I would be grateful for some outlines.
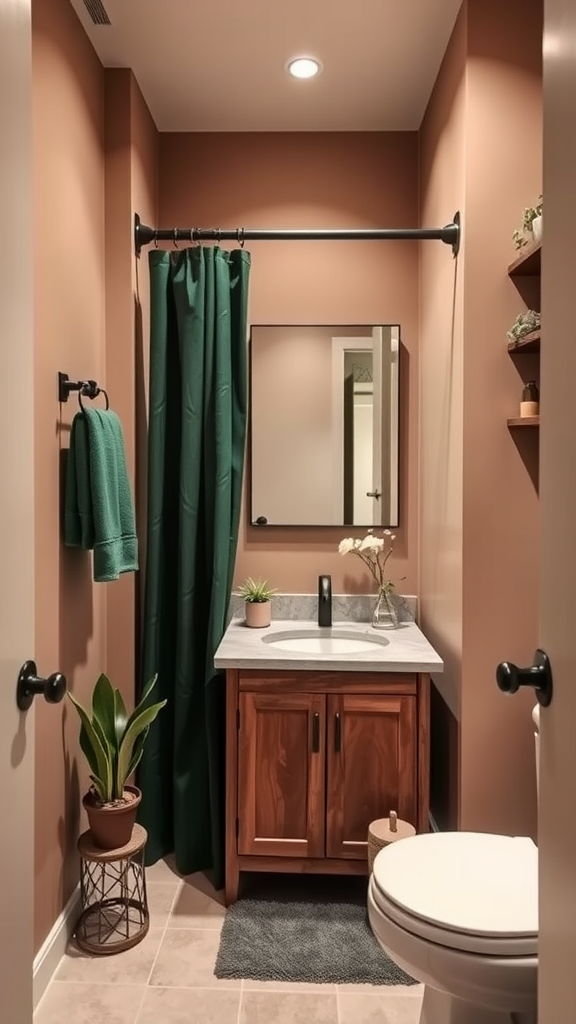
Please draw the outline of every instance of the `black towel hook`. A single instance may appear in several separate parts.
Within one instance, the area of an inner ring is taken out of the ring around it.
[[[60,403],[67,402],[71,392],[76,391],[78,394],[80,407],[83,409],[81,398],[82,396],[90,398],[92,400],[100,394],[104,394],[106,401],[106,409],[109,409],[109,402],[107,393],[93,380],[71,380],[67,373],[59,372],[58,377],[58,399]]]
[[[89,398],[90,400],[94,400],[100,394],[104,395],[106,404],[105,408],[107,412],[109,408],[109,400],[107,392],[102,388],[99,387],[95,381],[85,381],[83,386],[78,393],[78,400],[80,408],[84,413],[85,409],[82,400],[82,396]]]

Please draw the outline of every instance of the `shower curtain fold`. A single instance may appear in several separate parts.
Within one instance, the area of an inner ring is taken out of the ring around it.
[[[224,831],[225,703],[224,676],[214,670],[213,657],[225,628],[238,537],[247,415],[247,365],[246,332],[250,253],[240,249],[229,252],[209,245],[172,252],[154,250],[149,253],[151,298],[149,450],[148,461],[148,516],[142,662],[142,683],[158,672],[159,698],[169,703],[151,728],[138,775],[143,795],[139,819],[148,831],[147,863],[173,852],[178,870],[184,874],[213,867],[216,886],[224,884]]]

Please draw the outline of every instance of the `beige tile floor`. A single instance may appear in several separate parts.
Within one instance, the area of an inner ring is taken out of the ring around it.
[[[202,873],[180,878],[167,859],[147,870],[151,928],[143,942],[131,950],[108,958],[84,956],[72,946],[61,962],[35,1014],[35,1024],[418,1024],[422,999],[422,986],[403,987],[359,985],[315,985],[219,980],[212,974],[225,912],[221,893],[216,893]]]

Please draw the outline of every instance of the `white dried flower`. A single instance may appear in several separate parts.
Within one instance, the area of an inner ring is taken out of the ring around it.
[[[355,543],[352,538],[345,538],[340,542],[338,550],[341,555],[344,555],[350,552],[353,548]]]
[[[372,550],[376,550],[380,547],[382,542],[380,541],[372,535],[368,534],[368,535],[364,537],[360,543],[359,548],[360,551]]]
[[[366,536],[361,539],[346,538],[339,543],[338,552],[343,555],[351,552],[361,559],[367,567],[380,590],[387,588],[391,591],[394,586],[386,576],[386,565],[393,551],[393,546],[396,535],[391,533],[389,529],[384,530],[382,536],[377,537],[373,535],[372,529],[368,529]]]

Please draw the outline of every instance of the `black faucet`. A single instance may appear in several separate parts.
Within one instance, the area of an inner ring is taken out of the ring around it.
[[[320,575],[318,578],[318,623],[319,627],[332,627],[332,600],[331,575]]]

